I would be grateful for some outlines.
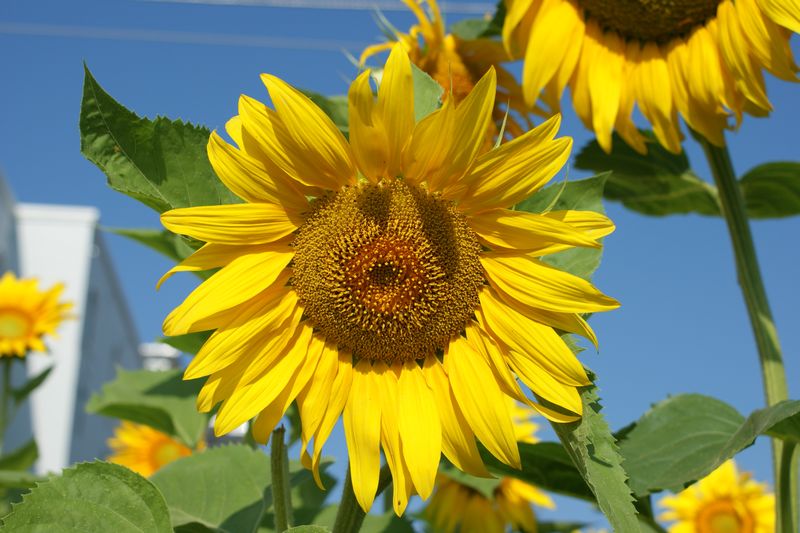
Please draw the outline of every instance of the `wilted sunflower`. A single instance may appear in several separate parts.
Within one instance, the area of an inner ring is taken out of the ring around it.
[[[775,533],[775,506],[774,495],[768,493],[764,484],[753,481],[749,473],[738,473],[735,462],[731,459],[703,479],[676,495],[663,498],[660,504],[668,509],[658,519],[677,522],[668,528],[670,533]]]
[[[46,291],[39,291],[37,279],[17,279],[12,272],[6,272],[0,280],[0,357],[24,357],[29,350],[45,352],[46,348],[42,339],[46,335],[54,335],[56,329],[63,320],[69,318],[68,311],[73,307],[71,303],[58,302],[64,286],[58,283]]]
[[[221,402],[215,424],[216,434],[225,434],[256,415],[252,433],[263,442],[296,398],[302,423],[303,461],[317,473],[321,449],[342,412],[354,491],[362,508],[370,509],[378,484],[381,446],[394,476],[394,507],[401,514],[413,490],[426,498],[432,491],[442,451],[461,470],[485,475],[474,436],[502,461],[519,467],[519,457],[505,394],[525,400],[511,371],[552,407],[535,404],[542,413],[556,421],[574,421],[582,411],[577,387],[590,383],[582,366],[553,328],[595,337],[578,313],[605,311],[619,305],[586,281],[542,263],[539,256],[574,246],[600,247],[596,239],[614,229],[609,219],[596,213],[567,211],[533,214],[505,209],[534,193],[556,174],[570,154],[571,138],[553,139],[560,123],[558,117],[495,150],[480,153],[494,102],[495,76],[491,69],[459,105],[449,101],[415,125],[411,63],[400,44],[388,56],[376,102],[367,70],[352,83],[349,93],[349,143],[325,114],[300,92],[271,75],[262,75],[275,109],[241,96],[238,116],[227,125],[238,150],[213,132],[209,144],[209,160],[224,183],[248,203],[171,210],[161,216],[169,230],[209,243],[169,272],[220,268],[165,319],[164,332],[169,335],[216,329],[186,370],[185,378],[209,377],[197,400],[204,412]],[[305,449],[313,438],[312,457]]]
[[[507,48],[514,57],[524,57],[523,92],[528,103],[533,104],[544,90],[543,99],[555,111],[565,87],[569,84],[574,108],[586,127],[594,131],[601,146],[608,152],[611,148],[611,134],[614,129],[634,148],[643,153],[646,149],[644,139],[631,120],[634,103],[651,124],[659,143],[672,152],[680,152],[682,138],[678,122],[678,112],[690,127],[718,146],[724,145],[723,131],[738,126],[744,112],[759,116],[767,115],[772,109],[765,90],[763,68],[784,81],[797,81],[796,68],[789,45],[790,29],[797,31],[800,6],[796,3],[771,0],[656,0],[645,2],[638,0],[505,0],[508,8],[502,35]]]
[[[441,473],[438,477],[435,491],[423,514],[430,522],[436,531],[447,533],[458,531],[462,533],[504,533],[509,525],[511,529],[531,533],[537,531],[537,523],[531,504],[547,508],[554,508],[554,503],[546,494],[536,487],[511,477],[502,478],[494,490],[492,498],[488,498],[479,490]],[[531,420],[534,415],[534,411],[513,401],[514,427],[518,442],[534,443],[539,440],[534,435],[539,426]]]
[[[124,421],[115,429],[113,437],[106,441],[113,454],[108,457],[108,461],[125,466],[143,476],[148,477],[167,464],[193,453],[192,449],[167,434],[145,425]],[[205,448],[205,443],[201,442],[197,447],[198,451]]]
[[[439,83],[445,90],[443,98],[453,97],[458,104],[470,93],[480,79],[494,66],[497,78],[497,94],[492,116],[494,125],[499,126],[506,120],[505,131],[510,137],[517,137],[532,127],[529,117],[530,109],[524,101],[521,87],[512,74],[500,65],[510,59],[502,44],[489,38],[465,39],[446,33],[444,21],[436,0],[403,0],[418,19],[418,24],[411,27],[407,34],[385,27],[386,32],[403,45],[413,63]],[[393,48],[394,41],[373,45],[364,50],[360,58],[361,65],[372,55]],[[499,130],[491,127],[487,136],[493,141]],[[429,14],[424,10],[427,3]]]

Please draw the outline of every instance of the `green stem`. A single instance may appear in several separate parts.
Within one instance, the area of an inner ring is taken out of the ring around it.
[[[797,515],[793,512],[797,502],[793,495],[795,492],[791,489],[796,488],[796,480],[794,475],[797,471],[796,458],[795,452],[796,448],[795,442],[783,442],[781,461],[782,468],[777,483],[777,487],[776,491],[778,496],[777,504],[781,511],[778,516],[779,522],[777,523],[781,532],[791,532],[796,531],[795,520]]]
[[[788,398],[788,389],[777,332],[769,305],[759,266],[742,195],[736,178],[727,147],[716,147],[698,133],[692,132],[704,151],[718,189],[721,209],[727,224],[734,252],[739,282],[744,298],[757,346],[767,404],[771,406]],[[779,524],[786,514],[791,522],[797,511],[797,472],[790,468],[790,463],[784,463],[783,442],[777,439],[773,439],[773,459],[775,480],[779,480],[786,470],[791,481],[777,487],[777,501],[788,506],[778,508]],[[795,533],[792,528],[785,533]]]
[[[290,527],[293,520],[288,465],[288,451],[284,442],[285,429],[282,425],[273,431],[271,439],[271,461],[272,483],[273,503],[275,519],[275,528],[277,532],[281,533]]]
[[[3,374],[2,381],[3,384],[2,393],[0,393],[0,454],[2,454],[5,432],[10,422],[8,408],[9,400],[11,397],[11,371],[12,357],[2,357]]]
[[[358,503],[354,493],[349,465],[348,467],[342,497],[333,528],[333,533],[355,533],[359,531],[365,517],[365,513]],[[380,495],[383,491],[391,482],[391,473],[387,465],[383,465],[380,472],[376,496]]]

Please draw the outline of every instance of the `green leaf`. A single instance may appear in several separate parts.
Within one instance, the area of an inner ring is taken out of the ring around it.
[[[182,335],[160,338],[159,342],[167,344],[185,353],[196,354],[214,331],[204,331],[202,332],[196,332]]]
[[[576,466],[594,494],[598,505],[615,531],[634,532],[640,529],[631,491],[627,483],[628,476],[622,465],[622,456],[614,438],[604,418],[600,413],[601,408],[595,386],[582,388],[583,414],[581,420],[567,424],[552,424]]]
[[[20,404],[37,388],[43,383],[53,369],[54,367],[50,366],[35,376],[28,380],[25,384],[18,388],[11,388],[11,395],[16,405]]]
[[[182,458],[167,465],[153,475],[150,480],[163,494],[168,506],[173,528],[196,523],[220,533],[235,533],[255,530],[265,510],[271,501],[270,485],[271,481],[269,459],[263,452],[245,445],[229,445],[211,449]]]
[[[462,39],[467,40],[495,37],[501,35],[506,12],[505,1],[500,0],[497,4],[495,13],[491,19],[484,18],[466,19],[450,25],[449,29],[451,33]]]
[[[648,139],[648,153],[644,155],[639,154],[624,142],[618,135],[614,133],[612,153],[606,155],[595,139],[585,145],[575,159],[575,167],[596,172],[612,171],[604,192],[607,199],[621,202],[628,208],[646,215],[660,216],[673,214],[694,213],[706,215],[720,215],[718,195],[715,187],[697,177],[689,168],[689,162],[685,152],[677,155],[669,152],[656,141],[652,132],[642,131]]]
[[[104,385],[101,391],[92,396],[86,406],[88,412],[135,422],[145,424],[176,437],[193,449],[201,439],[208,424],[208,415],[196,411],[196,397],[202,385],[202,380],[182,381],[182,370],[160,371],[137,370],[133,371],[119,369],[117,377],[112,381]]]
[[[757,166],[746,173],[740,180],[740,185],[748,215],[753,218],[775,218],[791,216],[800,214],[800,163],[794,162],[774,162]]]
[[[12,470],[0,470],[0,488],[32,488],[36,486],[36,484],[46,481],[46,479],[26,471]]]
[[[543,189],[516,206],[518,210],[536,213],[552,210],[581,210],[605,213],[602,202],[603,192],[610,174],[606,173],[586,179],[553,184]],[[602,255],[602,249],[587,248],[577,247],[543,257],[544,261],[560,269],[589,280],[594,272],[599,266]]]
[[[328,97],[312,91],[305,90],[301,91],[308,97],[327,115],[328,115],[337,127],[345,136],[349,136],[348,96],[342,95],[332,96]]]
[[[142,202],[159,212],[179,207],[236,203],[241,201],[224,186],[214,173],[207,158],[206,147],[210,133],[207,128],[159,117],[154,120],[139,117],[117,102],[104,91],[86,67],[80,117],[81,152],[105,173],[112,188]]]
[[[521,470],[515,469],[499,461],[485,449],[481,447],[481,455],[490,472],[498,476],[505,476],[514,477],[547,491],[594,502],[594,495],[575,466],[564,448],[561,444],[553,442],[540,442],[535,444],[525,443],[519,443],[519,448],[522,466]]]
[[[181,261],[196,251],[203,244],[198,241],[190,240],[165,230],[150,229],[146,228],[138,229],[108,228],[107,231],[124,236],[152,249],[177,262]],[[198,275],[210,274],[206,272],[199,272]]]
[[[440,472],[460,484],[471,488],[481,494],[488,499],[493,499],[496,487],[500,484],[500,479],[496,478],[484,478],[472,476],[463,472],[452,466],[440,467]]]
[[[795,443],[800,444],[800,402],[796,400],[788,400],[762,410],[756,411],[748,417],[748,421],[751,421],[761,434],[765,433],[772,437]]]
[[[34,439],[32,439],[12,452],[0,457],[0,470],[7,471],[25,471],[32,467],[35,462],[38,458],[38,448]]]
[[[122,466],[101,462],[79,464],[64,471],[62,476],[54,477],[40,484],[24,497],[22,502],[13,506],[11,514],[3,518],[2,531],[18,533],[65,533],[106,531],[117,533],[172,533],[168,511],[162,495],[148,480]]]
[[[642,497],[661,490],[679,491],[698,479],[704,477],[728,459],[752,443],[757,436],[772,429],[790,427],[798,422],[797,412],[800,412],[800,401],[791,401],[754,412],[747,420],[731,406],[717,399],[697,394],[683,394],[662,401],[642,416],[620,444],[630,477],[630,484],[637,496]],[[786,426],[782,426],[782,421],[786,421]]]
[[[441,96],[443,92],[443,88],[425,72],[412,63],[412,72],[414,91],[414,109],[416,123],[441,106]]]
[[[305,525],[301,526],[292,527],[286,530],[286,533],[329,533],[332,531],[326,527],[314,525]]]

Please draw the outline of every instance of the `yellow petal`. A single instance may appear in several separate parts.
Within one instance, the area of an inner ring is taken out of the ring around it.
[[[681,136],[677,128],[677,114],[673,107],[673,99],[671,91],[669,71],[666,62],[657,43],[649,42],[644,47],[639,58],[634,77],[637,98],[641,111],[652,125],[656,137],[662,146],[674,153],[681,153]]]
[[[800,33],[800,3],[796,0],[758,0],[758,3],[761,8],[772,20],[796,33]]]
[[[379,123],[380,117],[375,116],[375,99],[370,86],[370,71],[366,70],[359,75],[350,87],[348,96],[349,108],[349,137],[355,158],[362,173],[373,182],[377,181],[387,175],[387,166],[389,162],[388,141],[386,137],[387,131],[383,124]]]
[[[295,253],[286,245],[280,249],[275,249],[255,254],[245,255],[233,260],[229,264],[213,275],[187,296],[183,303],[170,313],[165,320],[163,326],[164,334],[172,336],[197,331],[203,331],[210,328],[197,327],[196,323],[219,312],[235,307],[252,298],[272,285],[278,278]]]
[[[509,369],[502,352],[499,346],[490,335],[483,330],[474,321],[465,328],[466,337],[467,341],[476,353],[481,354],[492,369],[492,373],[505,394],[514,398],[523,398],[524,396]],[[476,310],[476,314],[480,314],[480,310]]]
[[[797,81],[797,67],[794,63],[788,41],[789,34],[769,18],[762,12],[756,0],[737,0],[734,4],[738,13],[738,17],[743,29],[743,33],[751,44],[751,50],[760,63],[771,73],[777,77],[786,81]],[[760,6],[764,6],[763,0]]]
[[[250,246],[230,245],[208,243],[172,268],[160,278],[156,286],[157,290],[168,279],[174,274],[178,272],[196,272],[208,270],[224,266],[240,256],[263,252],[269,249],[263,245],[254,245]]]
[[[555,244],[560,244],[566,247],[581,246],[600,248],[601,246],[596,240],[578,229],[553,217],[521,211],[515,211],[504,209],[495,209],[480,213],[469,218],[469,224],[476,233],[491,246],[521,250],[541,250]]]
[[[507,358],[512,368],[520,378],[534,393],[551,402],[578,415],[582,415],[582,404],[577,388],[573,385],[565,384],[554,378],[552,374],[537,363],[537,361],[513,349],[507,352]]]
[[[481,325],[498,340],[510,348],[533,359],[561,382],[576,386],[586,385],[590,383],[582,366],[576,357],[552,328],[535,322],[511,307],[504,304],[491,288],[484,288],[480,294],[482,316],[486,323]]]
[[[238,196],[252,203],[262,202],[280,204],[290,211],[301,212],[308,207],[308,203],[303,195],[297,190],[293,188],[291,180],[284,179],[279,175],[274,177],[270,175],[269,169],[260,161],[226,143],[215,131],[210,136],[207,148],[209,160],[216,173],[227,187]]]
[[[471,428],[491,453],[500,460],[513,467],[520,468],[520,458],[506,399],[494,379],[486,379],[491,373],[491,369],[481,356],[472,349],[463,337],[455,337],[450,343],[444,356],[444,367],[450,380],[454,394]]]
[[[563,222],[584,233],[589,237],[595,240],[607,236],[615,230],[615,225],[609,218],[602,214],[592,211],[560,210],[543,213],[542,216]],[[541,256],[550,254],[567,249],[571,246],[563,244],[554,244],[543,248],[535,250],[535,254]]]
[[[625,44],[621,37],[615,32],[608,32],[604,33],[594,24],[589,24],[587,28],[586,42],[585,46],[595,46],[594,56],[586,71],[592,112],[592,128],[597,136],[598,142],[607,153],[611,150],[611,136],[619,108],[622,88]]]
[[[526,16],[531,10],[531,5],[535,3],[535,0],[508,0],[505,2],[507,10],[502,32],[503,42],[510,56],[516,59],[521,57],[522,52],[516,43],[525,39],[515,39],[515,34],[518,27]]]
[[[406,361],[399,375],[397,403],[399,428],[403,447],[403,455],[414,485],[422,499],[427,499],[432,492],[441,454],[441,424],[433,393],[426,383],[421,369],[415,361]]]
[[[401,162],[403,149],[409,140],[415,124],[412,71],[408,55],[402,44],[398,43],[393,47],[385,66],[378,93],[377,107],[376,111],[382,118],[388,145],[388,153],[387,172],[391,178],[402,174]]]
[[[380,432],[381,418],[379,381],[373,376],[370,362],[363,358],[354,368],[352,385],[344,412],[343,421],[350,462],[350,472],[353,488],[356,498],[364,512],[368,512],[374,500],[378,484],[380,464]]]
[[[302,456],[305,460],[304,464],[307,468],[311,468],[310,458],[307,452],[307,448],[312,438],[319,428],[328,404],[331,398],[331,392],[338,368],[338,352],[335,347],[327,343],[320,357],[317,369],[305,387],[297,396],[297,403],[301,421],[301,446]]]
[[[381,440],[388,465],[392,473],[393,497],[393,507],[398,517],[404,512],[409,498],[413,491],[410,474],[405,464],[400,435],[400,427],[398,416],[402,410],[398,403],[398,372],[402,370],[402,365],[396,365],[391,368],[382,362],[376,362],[373,366],[373,372],[380,382],[381,402]]]
[[[579,313],[606,311],[619,307],[619,302],[603,294],[587,281],[551,266],[529,255],[517,255],[494,253],[482,255],[481,262],[491,282],[496,284],[504,292],[532,307],[538,307],[549,311]]]
[[[463,414],[453,394],[450,381],[441,363],[433,356],[426,358],[423,367],[423,373],[429,386],[434,394],[442,426],[442,451],[451,463],[461,470],[475,476],[484,477],[490,477],[480,456],[475,440],[474,434]]]
[[[248,245],[270,243],[278,240],[292,233],[303,222],[298,216],[288,211],[282,206],[275,204],[261,203],[257,204],[239,204],[204,206],[174,209],[161,214],[161,223],[173,233],[190,236],[202,241],[221,244]]]
[[[351,152],[346,140],[328,116],[307,97],[275,76],[262,73],[262,79],[268,90],[276,112],[282,121],[297,153],[303,155],[307,161],[315,167],[319,176],[325,180],[326,187],[332,190],[355,182],[356,169]]]
[[[480,211],[500,207],[508,207],[530,196],[548,182],[561,169],[568,158],[572,144],[572,138],[553,139],[560,125],[560,116],[556,115],[539,126],[514,140],[484,154],[478,158],[475,165],[464,179],[469,189],[460,199],[461,206],[467,210]]]
[[[418,123],[413,131],[413,135],[410,143],[404,154],[404,175],[406,179],[414,183],[420,183],[430,176],[448,172],[445,167],[449,164],[448,155],[451,151],[456,121],[456,115],[453,105],[453,99],[446,99],[441,108],[429,114]]]

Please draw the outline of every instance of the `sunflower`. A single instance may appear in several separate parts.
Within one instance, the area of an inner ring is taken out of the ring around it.
[[[6,272],[0,280],[0,357],[24,357],[29,350],[44,352],[46,347],[42,339],[46,335],[55,335],[55,330],[63,320],[69,318],[68,311],[72,308],[72,303],[58,302],[64,286],[58,283],[46,291],[39,291],[37,279],[17,279],[12,272]]]
[[[532,126],[529,116],[531,108],[527,106],[522,94],[522,88],[511,73],[499,65],[510,59],[501,43],[487,38],[463,39],[454,34],[446,33],[445,24],[436,0],[403,0],[418,19],[418,24],[411,27],[407,34],[388,28],[384,31],[403,45],[415,65],[429,75],[445,89],[444,99],[452,97],[459,104],[472,90],[480,79],[494,66],[497,78],[497,95],[492,115],[494,127],[488,129],[489,142],[493,142],[498,132],[498,127],[505,121],[505,132],[512,138],[520,135]],[[360,59],[361,64],[375,54],[393,47],[394,41],[369,46],[362,52]],[[424,4],[428,5],[428,14],[424,8]],[[534,111],[542,112],[537,106]]]
[[[749,473],[738,473],[734,460],[729,460],[703,479],[676,495],[663,498],[660,504],[668,509],[658,519],[677,522],[669,528],[669,533],[773,533],[775,529],[775,506],[774,495],[768,493],[764,484],[753,481]]]
[[[623,0],[506,0],[508,10],[503,29],[504,42],[511,55],[524,58],[523,89],[525,99],[531,106],[540,96],[555,111],[565,88],[569,83],[575,111],[587,128],[594,131],[601,146],[608,152],[611,148],[612,130],[616,130],[627,143],[640,152],[646,152],[645,140],[632,121],[631,115],[635,103],[652,126],[658,142],[671,152],[680,153],[682,138],[677,117],[679,113],[691,128],[716,145],[724,146],[723,130],[738,127],[744,111],[756,116],[768,115],[772,108],[766,94],[763,69],[783,80],[796,81],[797,69],[789,46],[790,30],[797,31],[800,4],[774,0]]]
[[[581,416],[578,388],[589,383],[585,370],[554,328],[596,338],[579,313],[609,310],[619,305],[586,281],[542,263],[541,255],[574,246],[601,247],[596,239],[613,231],[612,222],[598,213],[567,211],[533,214],[505,209],[535,192],[558,172],[570,153],[571,138],[553,139],[560,124],[557,117],[497,149],[481,153],[494,102],[496,79],[491,69],[459,105],[450,100],[415,125],[411,63],[401,44],[391,49],[376,101],[366,70],[349,87],[349,143],[325,114],[300,92],[274,76],[262,75],[275,110],[243,95],[239,101],[239,113],[226,127],[238,150],[213,132],[208,145],[210,161],[223,182],[247,203],[175,209],[161,215],[165,228],[208,243],[167,273],[220,268],[164,320],[167,336],[216,329],[188,367],[185,379],[209,376],[198,397],[199,410],[208,411],[219,403],[214,432],[223,435],[255,416],[253,437],[264,443],[292,401],[296,399],[302,424],[302,460],[317,477],[321,449],[342,414],[353,486],[360,505],[369,510],[378,484],[381,447],[394,477],[394,508],[401,514],[413,490],[426,499],[433,489],[441,452],[463,471],[487,476],[478,452],[475,436],[501,461],[519,467],[519,457],[506,395],[527,401],[511,371],[545,401],[531,404],[553,420],[566,423]]]
[[[113,437],[106,441],[113,454],[108,457],[108,461],[125,466],[143,476],[148,477],[167,464],[192,454],[193,450],[169,435],[145,425],[124,421],[115,429]],[[206,447],[202,440],[198,445],[196,451],[201,451]]]
[[[444,474],[439,474],[436,489],[423,513],[437,531],[448,533],[459,531],[463,533],[477,532],[504,533],[509,525],[514,530],[529,532],[537,532],[537,523],[531,504],[547,508],[554,508],[554,503],[545,493],[533,486],[517,479],[509,477],[502,478],[494,490],[492,498],[488,498],[480,491]],[[514,427],[518,442],[538,443],[535,433],[538,427],[531,419],[535,413],[529,408],[513,401]]]

